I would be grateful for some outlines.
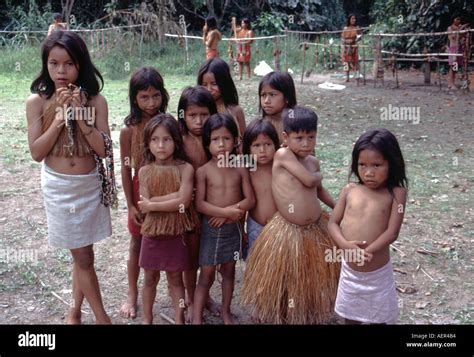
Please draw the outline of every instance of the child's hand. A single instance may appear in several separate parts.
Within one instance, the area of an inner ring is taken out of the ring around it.
[[[147,213],[151,211],[150,208],[150,201],[146,198],[142,196],[141,195],[141,199],[138,203],[139,208],[142,213]]]
[[[227,218],[223,217],[211,217],[208,222],[209,222],[209,225],[214,228],[218,228],[224,225],[227,220]]]
[[[142,223],[142,218],[141,214],[137,208],[133,205],[130,207],[129,208],[129,213],[132,220],[134,224],[140,226]]]
[[[245,212],[239,208],[234,206],[231,206],[226,208],[226,217],[232,221],[236,221],[240,220],[243,216]]]
[[[69,105],[71,102],[71,94],[68,88],[66,87],[61,87],[57,89],[56,90],[56,101],[59,105],[63,106],[64,105]]]

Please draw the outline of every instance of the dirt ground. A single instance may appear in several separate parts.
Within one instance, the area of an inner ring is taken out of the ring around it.
[[[312,75],[300,84],[300,76],[296,77],[298,103],[315,109],[319,117],[318,140],[316,152],[320,159],[325,185],[335,198],[347,181],[352,146],[360,135],[369,128],[385,127],[393,132],[399,140],[406,162],[410,187],[406,213],[401,232],[391,251],[400,309],[400,324],[473,324],[473,273],[474,211],[473,207],[474,161],[474,93],[448,92],[444,83],[442,91],[435,85],[428,87],[419,85],[423,80],[419,72],[402,72],[400,76],[401,87],[393,90],[394,81],[388,76],[383,89],[380,84],[375,89],[372,80],[365,86],[351,82],[346,89],[339,91],[321,89],[316,85],[324,81],[341,82],[328,75]],[[28,158],[15,163],[5,163],[3,152],[0,164],[0,254],[0,324],[63,324],[65,311],[71,299],[71,258],[69,251],[50,248],[47,243],[47,227],[40,185],[40,166]],[[119,309],[127,294],[126,265],[129,237],[126,225],[126,209],[124,197],[120,187],[120,207],[112,212],[113,236],[95,246],[97,272],[106,309],[115,324],[141,324],[141,302],[137,320],[131,321],[119,317]],[[258,79],[237,83],[241,101],[250,121],[256,112]],[[382,120],[381,112],[388,106],[420,108],[419,124],[409,120]],[[240,324],[250,324],[249,313],[239,303],[244,264],[240,261],[237,266],[236,281],[232,310]],[[167,297],[166,280],[162,274],[155,306],[155,324],[168,323],[159,317],[160,311],[172,317],[171,300]],[[86,302],[82,321],[87,324],[93,323],[93,315]],[[220,284],[216,282],[211,292],[215,299],[220,300]],[[207,323],[214,324],[221,323],[221,319],[205,314]],[[24,120],[23,109],[20,104],[15,114],[19,122]],[[112,132],[116,145],[116,162],[118,159],[118,127]],[[119,165],[116,174],[120,186]],[[24,254],[23,260],[17,254]]]

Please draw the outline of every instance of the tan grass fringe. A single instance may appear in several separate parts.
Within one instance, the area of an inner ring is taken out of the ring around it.
[[[188,208],[183,212],[178,211],[174,212],[150,212],[146,214],[141,230],[141,234],[151,237],[159,238],[160,235],[178,235],[192,230],[195,226],[192,213]],[[146,186],[151,197],[162,196],[179,191],[180,187],[181,179],[179,168],[176,165],[162,166],[151,164],[145,172],[143,176],[143,184]]]
[[[64,157],[70,157],[70,151],[75,156],[84,157],[92,154],[92,150],[77,124],[74,120],[72,124],[74,127],[74,145],[70,148],[68,148],[69,142],[68,134],[65,125],[63,124],[59,135],[49,155]],[[55,120],[57,108],[62,108],[56,101],[55,96],[49,100],[43,114],[42,125],[42,134],[52,125],[58,125]]]
[[[305,226],[300,226],[289,223],[277,212],[272,219],[264,228],[255,243],[247,261],[242,293],[242,302],[251,306],[263,322],[274,324],[316,324],[327,323],[333,314],[340,269],[340,263],[325,262],[325,251],[333,247],[327,228],[328,214],[324,212],[318,222]]]

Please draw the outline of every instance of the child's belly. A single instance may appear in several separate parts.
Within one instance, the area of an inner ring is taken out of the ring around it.
[[[90,154],[89,156],[81,157],[74,156],[72,157],[48,156],[45,159],[45,164],[55,171],[59,173],[73,175],[89,174],[96,166],[94,158]]]

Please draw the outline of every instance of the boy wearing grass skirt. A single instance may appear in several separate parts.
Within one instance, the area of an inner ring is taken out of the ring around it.
[[[258,237],[248,258],[243,285],[243,303],[251,306],[255,315],[264,323],[281,324],[316,324],[328,322],[333,313],[340,267],[337,262],[325,262],[325,251],[333,249],[333,243],[327,230],[328,215],[321,210],[319,199],[333,209],[335,201],[323,187],[319,161],[313,155],[316,142],[317,116],[313,111],[303,107],[295,107],[291,109],[286,109],[283,114],[283,129],[282,138],[287,146],[279,149],[275,154],[272,172],[272,191],[278,211],[264,228]]]

